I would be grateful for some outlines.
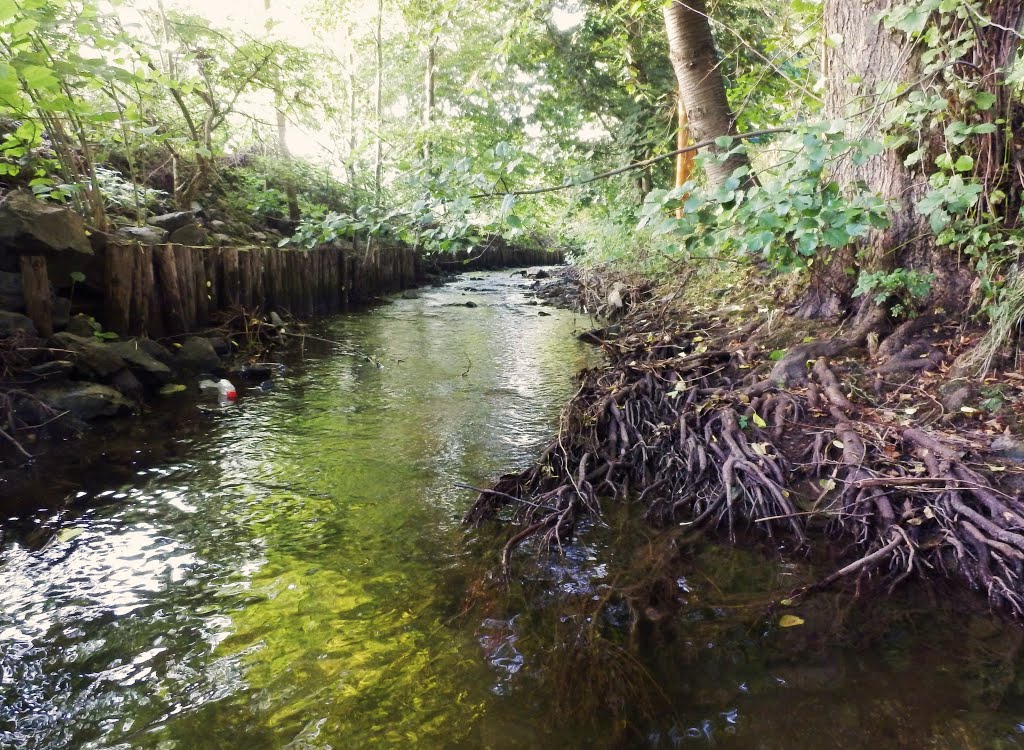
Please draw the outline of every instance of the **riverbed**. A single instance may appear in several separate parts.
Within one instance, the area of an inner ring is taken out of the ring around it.
[[[616,511],[553,554],[517,556],[510,578],[499,572],[500,537],[492,529],[468,530],[459,522],[478,486],[533,459],[557,428],[559,409],[575,390],[574,371],[597,363],[597,352],[574,336],[593,325],[586,317],[536,305],[523,279],[498,272],[464,275],[452,284],[315,324],[321,339],[292,354],[272,390],[243,390],[237,404],[223,409],[189,394],[171,398],[129,426],[94,429],[66,461],[43,459],[30,487],[7,501],[0,571],[0,746],[14,748],[355,748],[726,747],[731,748],[1024,747],[1024,681],[1020,674],[1022,632],[931,592],[906,591],[888,600],[823,597],[795,612],[803,624],[783,629],[767,605],[816,574],[808,561],[784,561],[763,548],[700,544],[660,558],[672,537],[653,533],[627,511]],[[657,587],[638,572],[664,558]]]

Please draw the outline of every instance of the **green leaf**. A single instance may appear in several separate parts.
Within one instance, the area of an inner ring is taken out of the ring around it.
[[[755,425],[761,428],[767,427],[766,421],[755,412],[752,416],[752,420]]]
[[[186,386],[182,384],[171,383],[165,385],[160,388],[159,393],[160,395],[165,396],[185,391],[186,390]]]
[[[961,172],[969,172],[973,169],[974,161],[972,157],[966,154],[960,156],[958,158],[953,166],[956,171]]]
[[[69,274],[71,280],[76,283],[83,283],[86,279],[85,274],[79,271],[74,271]]]
[[[782,349],[777,349],[770,352],[769,359],[772,361],[779,361],[784,358],[786,354],[786,350]]]

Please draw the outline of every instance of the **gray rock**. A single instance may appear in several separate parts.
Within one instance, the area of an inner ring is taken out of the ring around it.
[[[64,360],[54,360],[31,367],[29,371],[35,377],[45,382],[60,381],[67,380],[75,368],[74,362]]]
[[[232,348],[228,341],[224,337],[218,336],[207,337],[219,357],[225,357],[231,354]]]
[[[131,343],[154,359],[170,367],[173,363],[174,359],[172,354],[166,347],[151,339],[142,337],[127,340]]]
[[[18,313],[7,311],[0,311],[0,337],[10,336],[19,332],[34,336],[37,332],[34,323],[26,316]]]
[[[132,371],[128,369],[124,369],[115,375],[111,381],[111,385],[124,396],[134,402],[139,403],[143,401],[145,394],[145,390],[142,384]]]
[[[461,305],[467,308],[474,308],[479,307],[477,303],[472,301],[468,301]]]
[[[217,219],[208,222],[208,227],[212,230],[216,232],[222,232],[226,230],[228,226],[227,222]]]
[[[267,234],[263,232],[255,231],[257,232],[251,232],[249,235],[250,238],[257,242],[267,242]]]
[[[94,339],[77,336],[69,332],[56,333],[50,338],[50,342],[53,347],[69,351],[75,355],[71,358],[75,364],[76,372],[86,379],[101,380],[109,379],[125,367],[125,362],[111,347]]]
[[[92,383],[71,383],[66,385],[50,386],[40,390],[35,395],[42,401],[60,412],[69,412],[79,419],[87,421],[101,417],[133,412],[133,405],[116,389],[103,385]]]
[[[214,371],[220,368],[220,359],[208,338],[194,336],[186,339],[182,344],[181,348],[176,351],[175,362],[181,369],[192,372]]]
[[[285,326],[285,322],[276,311],[271,311],[269,314],[269,321],[272,325],[276,327],[281,328]]]
[[[530,268],[524,274],[526,278],[535,279],[544,279],[550,277],[550,273],[542,268]]]
[[[120,356],[134,375],[147,385],[155,388],[171,382],[173,378],[173,373],[169,367],[152,356],[134,340],[106,344],[105,346]]]
[[[195,214],[191,211],[178,211],[147,218],[147,223],[152,226],[159,228],[171,233],[186,225],[194,222]]]
[[[88,255],[93,254],[81,217],[68,208],[39,200],[29,192],[20,190],[10,193],[0,205],[0,245],[12,245],[23,251],[43,252],[72,251]]]
[[[419,293],[415,290],[404,290],[401,295],[403,299],[415,300],[420,298]]]
[[[118,229],[116,235],[142,244],[151,245],[163,244],[167,239],[168,231],[153,226],[139,227],[130,226]]]
[[[86,316],[79,314],[69,319],[65,326],[66,332],[91,340],[96,329],[94,324],[91,319]]]
[[[54,328],[59,330],[65,328],[70,321],[71,300],[64,297],[56,296],[53,301],[53,307],[52,320]]]
[[[21,273],[0,272],[0,309],[19,311],[25,309],[25,301],[23,291],[23,283]]]
[[[205,229],[195,223],[189,223],[172,232],[169,237],[168,241],[174,244],[192,246],[208,245],[208,237]]]
[[[212,244],[219,246],[226,246],[231,245],[232,239],[229,235],[222,233],[214,233],[211,238]]]

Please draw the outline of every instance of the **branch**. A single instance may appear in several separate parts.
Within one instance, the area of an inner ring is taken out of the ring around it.
[[[502,197],[509,195],[517,196],[534,195],[558,191],[581,186],[637,169],[642,169],[660,161],[703,148],[715,144],[717,138],[713,138],[692,145],[608,171],[581,181],[560,185],[516,191],[482,193],[471,195],[471,199]],[[741,140],[771,134],[792,132],[794,127],[780,127],[757,130],[729,136],[734,139]]]

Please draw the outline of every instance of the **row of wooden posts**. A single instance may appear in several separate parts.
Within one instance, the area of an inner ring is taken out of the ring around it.
[[[378,296],[415,286],[425,280],[428,263],[420,252],[407,245],[371,244],[369,248],[338,244],[307,250],[269,247],[215,248],[172,245],[145,246],[132,243],[109,243],[104,251],[104,327],[117,333],[161,337],[195,331],[209,324],[217,311],[239,308],[249,313],[272,310],[298,317],[335,313],[365,303]],[[442,270],[456,271],[547,264],[561,261],[561,254],[536,249],[516,248],[501,243],[484,250],[468,250],[432,261]]]

